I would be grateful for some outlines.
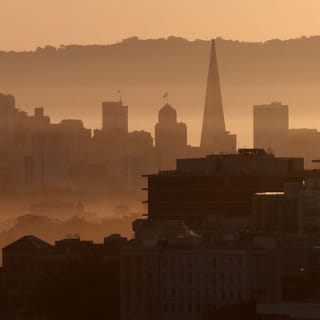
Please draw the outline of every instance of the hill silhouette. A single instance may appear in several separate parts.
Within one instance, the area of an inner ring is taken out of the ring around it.
[[[0,91],[14,94],[20,107],[30,112],[34,106],[43,105],[55,121],[64,118],[82,118],[88,127],[99,127],[101,122],[100,115],[101,101],[117,99],[117,90],[121,88],[124,101],[129,105],[130,127],[152,131],[156,121],[157,113],[163,102],[161,96],[168,90],[170,103],[177,109],[179,118],[188,123],[190,141],[193,145],[198,143],[202,116],[210,41],[199,40],[191,41],[182,38],[170,37],[166,39],[144,40],[133,37],[112,45],[70,45],[57,48],[49,46],[29,52],[0,52]],[[229,130],[239,133],[241,146],[251,144],[252,112],[252,105],[279,100],[289,105],[291,113],[292,127],[317,127],[316,118],[319,114],[320,94],[318,88],[320,81],[320,36],[287,40],[272,40],[262,43],[245,42],[217,39],[217,50],[227,124]]]

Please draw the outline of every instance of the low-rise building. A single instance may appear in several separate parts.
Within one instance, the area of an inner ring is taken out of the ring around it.
[[[173,246],[166,242],[160,242],[154,247],[151,243],[140,246],[126,247],[121,252],[121,270],[120,274],[121,296],[121,319],[131,320],[138,319],[159,319],[163,320],[184,319],[202,319],[213,310],[224,305],[245,304],[252,301],[269,302],[276,302],[281,300],[281,287],[279,261],[275,251],[262,249],[220,248],[212,248],[204,246],[198,243],[197,245],[181,240],[180,245],[177,241]]]

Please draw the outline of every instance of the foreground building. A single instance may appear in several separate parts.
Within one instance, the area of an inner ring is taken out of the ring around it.
[[[283,192],[273,193],[268,192],[256,193],[253,199],[253,217],[255,230],[273,232],[286,232],[303,234],[318,233],[320,229],[320,179],[315,177],[304,180],[303,184],[295,183],[286,183],[285,187]]]
[[[0,319],[88,319],[92,318],[119,319],[120,315],[120,288],[119,283],[120,271],[120,249],[128,241],[118,235],[106,237],[103,244],[96,244],[91,241],[85,241],[75,238],[61,240],[52,245],[34,236],[25,236],[3,248],[3,266],[0,273]]]
[[[262,249],[250,249],[232,248],[224,249],[206,247],[202,245],[185,244],[181,247],[182,243],[173,245],[169,243],[160,243],[157,247],[144,246],[128,247],[121,252],[121,319],[125,320],[136,319],[155,319],[168,320],[183,319],[190,320],[203,319],[215,310],[220,308],[224,305],[230,305],[247,304],[253,301],[281,301],[280,265],[275,252]]]
[[[177,220],[184,221],[194,232],[202,234],[210,234],[214,230],[236,230],[251,227],[252,211],[252,199],[254,194],[258,192],[282,192],[286,182],[303,182],[303,158],[277,158],[261,149],[240,149],[238,154],[230,154],[210,155],[204,158],[188,159],[177,159],[176,171],[165,171],[147,176],[148,180],[148,218],[153,221],[166,220]]]
[[[243,246],[240,241],[212,245],[191,234],[186,234],[178,238],[174,236],[169,239],[151,242],[146,239],[128,242],[125,238],[115,235],[105,238],[104,243],[99,244],[74,238],[61,240],[52,245],[34,236],[26,236],[10,244],[3,249],[3,267],[0,273],[0,319],[84,319],[95,318],[134,320],[161,319],[165,320],[182,319],[193,320],[202,319],[223,306],[248,304],[255,300],[262,303],[273,303],[281,300],[281,271],[277,249],[253,244]]]

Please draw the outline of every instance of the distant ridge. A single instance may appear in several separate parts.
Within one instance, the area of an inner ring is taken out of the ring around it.
[[[204,102],[210,41],[202,40],[189,41],[178,37],[171,37],[164,39],[139,40],[136,36],[114,44],[104,45],[67,45],[57,48],[49,46],[28,52],[0,52],[0,92],[15,94],[19,106],[30,111],[36,106],[44,106],[49,114],[55,119],[68,118],[82,118],[88,127],[99,127],[101,123],[101,101],[117,98],[116,91],[121,88],[122,95],[129,107],[129,124],[131,128],[142,128],[152,132],[156,121],[156,115],[163,102],[161,98],[164,92],[170,91],[170,100],[179,113],[181,120],[187,123],[191,143],[198,143],[200,139],[200,128]],[[216,43],[223,101],[228,130],[239,134],[241,145],[250,145],[251,141],[252,105],[279,100],[289,105],[292,121],[291,125],[303,127],[318,126],[316,119],[320,116],[320,94],[318,88],[320,81],[320,36],[284,40],[271,40],[264,42],[244,42],[217,38]]]
[[[201,40],[189,41],[183,38],[173,37],[162,39],[139,40],[136,36],[114,44],[104,45],[68,45],[57,48],[48,46],[27,52],[0,52],[0,65],[1,75],[0,84],[18,84],[31,83],[44,85],[65,84],[108,84],[117,81],[130,84],[137,84],[147,82],[158,83],[168,79],[184,82],[193,82],[202,80],[206,65],[205,63],[209,48],[209,41]],[[287,40],[271,40],[264,42],[242,42],[217,38],[217,49],[220,65],[221,77],[228,82],[243,82],[266,83],[270,81],[284,82],[309,81],[320,81],[320,36],[313,36]]]

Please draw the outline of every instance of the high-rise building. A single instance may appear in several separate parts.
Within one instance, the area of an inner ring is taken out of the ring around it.
[[[117,131],[125,133],[128,133],[128,107],[123,105],[122,101],[121,100],[118,102],[103,102],[102,106],[103,116],[103,131]]]
[[[153,159],[153,139],[150,133],[145,131],[133,131],[128,134],[127,166],[128,189],[141,189],[144,184],[144,179],[141,175],[149,172],[154,172],[155,170],[153,167],[154,162]]]
[[[30,117],[30,126],[33,133],[33,134],[46,132],[47,131],[50,129],[51,122],[50,117],[45,115],[44,112],[44,108],[40,107],[38,107],[34,109],[34,115]]]
[[[16,109],[15,106],[15,100],[14,96],[10,95],[0,94],[0,149],[4,149],[8,147],[9,145],[13,143],[14,137],[14,121]]]
[[[70,163],[79,163],[83,162],[88,161],[89,157],[88,152],[91,140],[91,130],[85,128],[81,120],[69,119],[65,119],[60,122],[57,126],[58,132],[63,136],[65,140],[68,144],[70,152]]]
[[[158,122],[155,127],[155,148],[157,152],[159,159],[159,169],[165,169],[174,168],[176,158],[183,156],[186,151],[187,143],[187,128],[186,124],[181,122],[177,122],[177,112],[171,105],[167,104],[159,110],[159,118]]]
[[[212,40],[211,51],[208,75],[204,114],[203,119],[203,123],[200,147],[208,153],[231,152],[236,152],[236,135],[232,135],[226,131],[222,99],[220,84],[218,67],[215,44],[215,40]]]
[[[296,129],[289,129],[288,135],[287,154],[291,156],[299,156],[305,158],[305,164],[306,168],[310,169],[310,168],[314,169],[316,165],[312,163],[312,160],[319,159],[320,157],[320,133],[317,129],[301,128]]]
[[[156,148],[168,151],[169,150],[181,150],[187,146],[187,128],[186,124],[181,122],[177,123],[177,112],[171,105],[167,104],[159,110],[159,119],[156,125],[155,130],[155,146]]]
[[[31,164],[31,178],[32,186],[35,190],[56,189],[67,189],[71,187],[70,178],[70,166],[69,147],[63,136],[53,132],[54,133],[40,134],[33,136]]]
[[[273,150],[277,155],[283,155],[286,151],[286,146],[288,141],[289,119],[288,105],[283,105],[278,102],[274,102],[270,104],[260,105],[256,105],[253,107],[254,129],[254,148],[261,148]]]

